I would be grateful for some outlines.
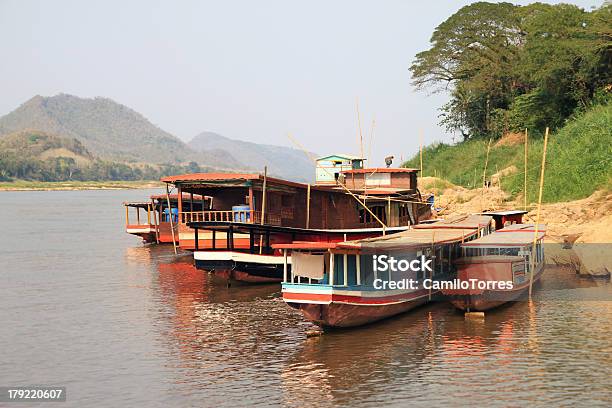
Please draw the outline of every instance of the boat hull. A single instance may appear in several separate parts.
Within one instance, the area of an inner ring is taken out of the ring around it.
[[[156,236],[155,225],[143,224],[138,224],[134,225],[126,225],[126,233],[140,237],[145,243],[149,243],[156,242]]]
[[[490,290],[486,290],[473,293],[457,294],[452,291],[442,291],[449,301],[458,309],[469,312],[474,311],[487,311],[519,299],[527,293],[529,289],[529,283],[527,282],[511,290],[503,290],[496,291]],[[543,268],[540,268],[538,272],[534,275],[533,281],[534,285],[538,282],[542,274]]]
[[[283,281],[284,272],[283,257],[270,255],[258,255],[233,251],[213,252],[208,251],[194,253],[195,264],[197,268],[211,272],[218,278],[224,281],[233,281],[247,283],[279,283]],[[290,271],[290,264],[288,268]]]
[[[349,328],[373,323],[408,311],[424,304],[437,297],[438,291],[421,290],[408,292],[378,293],[371,291],[334,290],[322,292],[293,292],[284,285],[283,292],[283,299],[290,306],[300,311],[306,319],[317,325],[326,328]]]
[[[299,310],[306,319],[319,326],[326,328],[346,328],[360,326],[373,323],[408,311],[429,302],[427,298],[419,299],[395,304],[371,306],[338,303],[326,304],[304,304],[287,302],[290,306]]]

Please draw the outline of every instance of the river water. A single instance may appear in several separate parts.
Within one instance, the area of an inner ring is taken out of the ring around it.
[[[546,271],[534,302],[519,302],[487,314],[486,320],[467,321],[447,303],[435,303],[380,323],[353,330],[328,332],[321,337],[307,339],[304,332],[312,326],[281,300],[278,285],[227,288],[209,281],[207,274],[192,268],[190,255],[175,257],[171,246],[143,246],[137,238],[125,234],[122,201],[144,199],[151,190],[114,191],[0,192],[1,235],[0,256],[0,363],[0,386],[37,385],[67,386],[67,401],[63,406],[224,407],[247,406],[392,406],[487,405],[514,406],[535,405],[612,406],[612,288],[609,283],[586,281],[561,268]]]

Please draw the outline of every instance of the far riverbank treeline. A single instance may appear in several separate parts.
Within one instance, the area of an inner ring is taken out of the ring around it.
[[[156,180],[167,175],[209,171],[193,161],[185,165],[169,164],[128,163],[101,159],[90,153],[77,139],[61,137],[38,131],[22,131],[0,138],[0,181],[26,180],[50,182],[79,181],[127,181]]]

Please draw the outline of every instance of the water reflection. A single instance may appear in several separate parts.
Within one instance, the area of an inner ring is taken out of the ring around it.
[[[159,304],[155,320],[167,323],[159,326],[162,345],[168,352],[165,368],[174,373],[175,391],[185,402],[206,401],[213,405],[242,405],[248,395],[248,405],[327,406],[398,404],[410,403],[415,405],[446,404],[456,400],[471,404],[488,404],[494,399],[503,405],[514,404],[518,398],[525,403],[571,401],[580,397],[575,379],[588,380],[592,399],[602,402],[609,398],[610,381],[606,375],[610,360],[610,341],[604,333],[609,333],[610,302],[578,301],[580,294],[568,301],[567,294],[575,291],[601,288],[601,284],[579,279],[569,269],[549,267],[532,301],[516,302],[488,313],[484,320],[467,320],[447,303],[434,303],[395,318],[355,330],[333,331],[318,338],[307,339],[304,333],[311,325],[281,301],[278,285],[227,287],[194,267],[190,254],[180,257],[168,256],[168,248],[151,246],[126,249],[125,262],[144,266],[151,271],[151,289]],[[589,367],[591,358],[599,362],[598,368]]]
[[[487,314],[483,321],[467,321],[447,303],[432,304],[384,322],[355,330],[329,332],[319,338],[307,339],[304,332],[312,326],[279,298],[279,286],[226,287],[214,283],[207,274],[193,268],[190,255],[175,257],[171,246],[144,246],[125,232],[120,202],[138,199],[150,192],[136,191],[4,193],[0,201],[0,212],[29,216],[7,217],[3,225],[7,238],[0,249],[3,282],[0,286],[3,361],[0,384],[65,384],[68,388],[68,406],[278,406],[428,405],[585,405],[610,406],[612,353],[610,283],[579,279],[571,270],[560,268],[546,271],[532,302],[518,302]],[[58,207],[71,217],[56,217]],[[45,234],[31,234],[43,227]]]

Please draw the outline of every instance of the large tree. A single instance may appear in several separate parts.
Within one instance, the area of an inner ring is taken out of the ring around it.
[[[442,107],[442,122],[450,131],[460,131],[465,138],[474,136],[500,134],[505,131],[529,127],[558,126],[578,107],[587,105],[597,90],[610,83],[610,7],[606,6],[590,13],[574,6],[562,4],[554,6],[537,3],[523,7],[505,3],[494,4],[479,2],[462,8],[436,28],[431,39],[431,48],[418,54],[410,68],[416,88],[434,91],[448,90],[452,99]]]

